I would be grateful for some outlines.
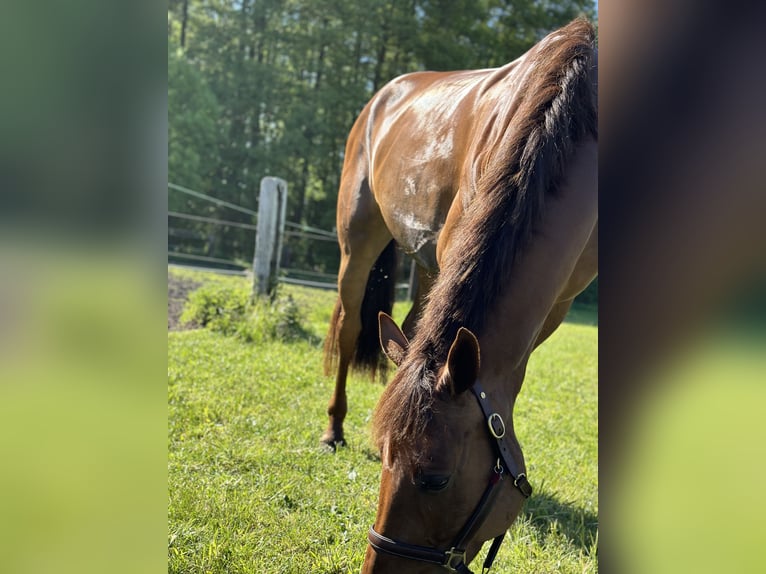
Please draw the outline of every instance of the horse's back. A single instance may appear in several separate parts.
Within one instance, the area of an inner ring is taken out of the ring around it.
[[[493,83],[493,78],[513,67],[513,63],[503,68],[452,72],[417,72],[398,77],[387,84],[373,97],[354,128],[355,136],[364,152],[363,162],[370,191],[393,238],[427,268],[436,269],[436,243],[447,216],[461,187],[470,187],[470,159],[474,154],[475,133],[477,129],[476,114],[487,85]]]
[[[391,237],[426,268],[437,269],[437,243],[441,254],[454,225],[461,219],[462,212],[473,200],[483,174],[493,161],[497,164],[497,150],[504,149],[518,127],[515,117],[529,91],[525,86],[539,73],[540,62],[536,59],[547,43],[560,41],[562,36],[551,35],[527,53],[499,68],[450,72],[414,72],[394,79],[376,93],[359,116],[349,137],[339,199],[339,230],[341,214],[348,219],[356,217],[365,226],[384,225]]]

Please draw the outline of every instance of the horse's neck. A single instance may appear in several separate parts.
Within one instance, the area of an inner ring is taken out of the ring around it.
[[[577,279],[581,284],[575,286],[574,293],[588,285],[595,269],[595,259],[589,252],[597,222],[596,142],[590,142],[580,146],[573,159],[566,178],[556,196],[548,198],[543,218],[526,249],[522,252],[507,281],[507,286],[493,304],[485,326],[479,337],[482,359],[482,376],[489,385],[510,384],[520,387],[527,361],[548,317],[555,312],[558,301],[573,297],[572,280]],[[594,267],[590,274],[581,272],[583,266]]]

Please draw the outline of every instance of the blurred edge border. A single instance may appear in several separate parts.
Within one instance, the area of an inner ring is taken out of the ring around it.
[[[669,3],[600,2],[600,24],[600,276],[599,417],[600,439],[600,568],[604,572],[755,571],[764,569],[764,559],[750,533],[761,521],[766,502],[755,485],[764,468],[756,454],[764,432],[762,419],[764,370],[764,215],[766,211],[764,176],[766,109],[760,103],[766,95],[766,76],[761,72],[766,43],[758,28],[764,17],[764,5],[682,2]],[[720,487],[732,479],[739,487]],[[731,510],[738,507],[737,520],[731,520]]]
[[[63,9],[18,2],[8,6],[2,54],[7,69],[0,145],[3,353],[20,330],[48,356],[16,354],[2,366],[3,459],[0,484],[13,500],[0,523],[11,572],[151,571],[166,568],[166,429],[164,285],[165,270],[166,40],[163,5],[144,1],[120,5],[78,1]],[[733,460],[739,472],[731,481],[747,485],[763,470],[751,464],[764,433],[754,409],[762,409],[762,371],[742,370],[733,380],[684,382],[671,376],[682,357],[689,356],[740,294],[748,293],[747,314],[763,314],[764,184],[766,76],[763,72],[765,6],[759,4],[622,2],[603,0],[599,3],[601,264],[600,291],[600,569],[604,572],[678,571],[681,564],[702,572],[724,563],[763,571],[763,557],[749,536],[766,507],[750,488],[720,488]],[[97,307],[103,315],[82,318],[77,301],[103,291],[95,276],[115,266],[121,270],[105,274],[107,284],[126,287]],[[667,421],[680,416],[692,437],[707,437],[689,458],[659,455],[661,446],[685,444]],[[691,556],[680,534],[694,525],[701,541],[722,526],[735,529],[732,545],[709,543]],[[63,341],[73,341],[71,348],[56,346],[44,313],[47,302],[58,297],[65,302]],[[661,499],[665,538],[643,537]],[[711,393],[711,408],[680,412],[704,393]],[[129,326],[105,339],[87,335],[115,324]],[[642,432],[656,423],[669,432],[659,438]],[[631,496],[648,503],[640,508],[625,506]],[[720,408],[729,396],[738,398],[730,410]],[[666,493],[670,476],[679,490]],[[646,477],[636,487],[629,474]],[[749,340],[764,341],[758,328]],[[740,512],[733,520],[729,512],[734,503]],[[125,356],[139,366],[129,369]]]

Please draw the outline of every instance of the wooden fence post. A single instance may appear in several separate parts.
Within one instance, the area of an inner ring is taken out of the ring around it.
[[[273,293],[277,283],[284,233],[287,198],[287,184],[285,180],[271,176],[262,178],[259,196],[258,218],[253,269],[254,273],[253,296],[259,296],[267,295]]]

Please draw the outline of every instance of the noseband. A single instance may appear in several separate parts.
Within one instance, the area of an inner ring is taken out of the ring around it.
[[[495,487],[503,481],[503,476],[506,472],[513,479],[513,484],[526,499],[532,494],[532,488],[523,472],[519,471],[505,439],[505,427],[502,417],[492,409],[488,397],[477,380],[471,388],[481,408],[486,421],[489,435],[498,457],[488,483],[476,508],[456,537],[448,550],[444,550],[405,543],[383,536],[370,527],[368,534],[368,542],[375,551],[403,558],[440,565],[450,571],[462,574],[473,574],[465,562],[465,548],[467,543],[484,522],[498,491]],[[504,533],[494,539],[483,565],[483,573],[490,569],[506,533]]]

